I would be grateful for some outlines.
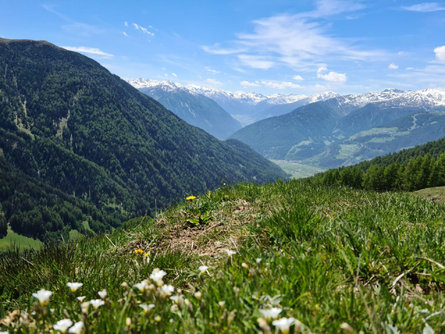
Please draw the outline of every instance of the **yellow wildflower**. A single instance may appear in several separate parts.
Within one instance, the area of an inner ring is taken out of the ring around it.
[[[186,201],[191,201],[197,198],[195,197],[197,196],[188,196],[186,199]]]

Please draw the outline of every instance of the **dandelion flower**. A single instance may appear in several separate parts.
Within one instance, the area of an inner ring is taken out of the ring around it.
[[[83,321],[78,321],[80,322],[76,322],[68,331],[68,333],[71,333],[78,334],[82,333],[84,326],[84,325]]]
[[[264,318],[268,321],[269,321],[272,319],[277,319],[282,310],[281,308],[272,308],[270,309],[260,309],[259,311]]]
[[[99,290],[98,295],[103,299],[107,297],[107,293],[106,289],[104,289],[100,291]]]
[[[162,278],[167,274],[166,272],[157,268],[155,268],[150,276],[150,279],[155,282],[158,286],[162,286],[163,284]]]
[[[197,198],[195,197],[197,196],[192,196],[194,195],[186,197],[186,201],[191,201]]]
[[[83,302],[83,300],[87,297],[83,296],[79,296],[78,298],[77,296],[77,300],[80,300],[78,301]]]
[[[76,292],[79,288],[83,286],[83,283],[72,282],[68,282],[70,283],[67,283],[68,288],[70,288],[71,292]]]
[[[38,293],[33,293],[33,297],[37,298],[39,301],[40,305],[48,305],[49,301],[50,296],[51,298],[52,292],[47,290],[42,289],[37,292]]]
[[[135,254],[143,254],[143,250],[141,249],[136,249],[134,250]]]
[[[138,289],[140,292],[144,292],[148,287],[148,283],[147,280],[143,280],[143,281],[134,285],[134,287]]]
[[[61,320],[60,320],[52,327],[56,330],[62,333],[66,333],[69,327],[70,327],[74,324],[73,323],[70,319],[63,319]]]
[[[272,323],[275,327],[279,328],[282,333],[284,334],[288,334],[290,326],[295,322],[295,319],[291,317],[289,318],[285,318],[285,317],[278,320],[274,320]]]
[[[199,267],[200,274],[201,273],[205,273],[208,269],[209,267],[205,265],[203,265]]]
[[[149,311],[155,307],[155,305],[153,304],[140,304],[139,307],[141,307],[143,311],[144,314],[148,314],[146,313],[151,312]]]
[[[90,302],[94,309],[98,309],[101,306],[105,304],[105,302],[101,299],[94,299],[90,301]]]
[[[161,297],[165,298],[166,297],[170,296],[173,292],[174,291],[174,287],[170,285],[163,285],[159,290]]]

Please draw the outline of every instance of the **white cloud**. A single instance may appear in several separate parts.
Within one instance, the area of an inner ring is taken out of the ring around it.
[[[171,73],[172,76],[176,78],[177,76],[177,74],[173,72],[174,73]]]
[[[252,68],[258,69],[262,69],[266,70],[269,69],[274,66],[274,62],[271,61],[263,58],[259,56],[242,54],[238,55],[238,59],[245,65]]]
[[[245,51],[245,49],[237,48],[223,48],[217,43],[212,46],[201,46],[202,50],[206,52],[207,53],[217,55],[224,55],[237,54]]]
[[[297,75],[293,76],[293,79],[296,81],[303,81],[304,80],[302,76],[300,75]]]
[[[240,82],[241,86],[248,87],[258,87],[259,85],[259,83],[257,82],[242,81]]]
[[[124,23],[125,28],[126,27],[128,27],[128,22],[126,20]]]
[[[328,72],[328,70],[326,66],[321,66],[317,71],[317,77],[331,82],[346,82],[347,78],[346,74],[342,73],[332,72],[333,71]]]
[[[360,0],[359,1],[343,0],[316,0],[316,8],[314,11],[306,13],[306,15],[314,17],[325,17],[339,14],[348,12],[352,12],[360,10],[365,8],[365,5],[362,4]]]
[[[277,89],[296,88],[300,88],[301,86],[297,84],[291,82],[285,81],[281,82],[277,81],[266,81],[264,80],[260,82],[267,87]]]
[[[436,57],[439,61],[445,62],[445,45],[435,48],[434,50]]]
[[[91,54],[106,57],[113,57],[113,55],[105,52],[97,48],[94,48],[82,46],[77,47],[69,46],[62,46],[62,48],[72,51],[77,52]]]
[[[217,80],[210,78],[206,80],[206,82],[212,85],[219,86],[217,85],[222,85],[223,83]]]
[[[258,80],[254,82],[245,81],[241,81],[240,84],[245,87],[257,87],[262,86],[275,89],[299,88],[301,88],[301,86],[297,84],[287,81],[280,81],[266,80],[262,80],[258,81]]]
[[[392,70],[396,70],[400,67],[399,66],[393,63],[392,63],[388,65],[388,69]]]
[[[218,74],[221,72],[219,71],[209,67],[205,67],[205,70],[210,73],[214,74]]]
[[[429,12],[444,11],[445,7],[441,6],[438,3],[434,2],[426,2],[417,4],[414,5],[401,7],[404,9],[408,11],[419,12],[424,12],[422,13]]]
[[[137,30],[138,30],[152,37],[156,35],[154,33],[150,31],[146,28],[142,26],[137,24],[138,23],[133,23],[133,27]]]
[[[128,37],[128,34],[126,32],[122,32],[122,34],[126,37]]]

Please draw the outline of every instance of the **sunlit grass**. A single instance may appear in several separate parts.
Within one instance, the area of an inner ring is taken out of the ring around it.
[[[224,225],[222,229],[214,220],[197,225],[186,223],[194,212],[188,201],[154,218],[146,217],[132,220],[110,235],[84,239],[54,247],[47,247],[36,253],[25,253],[23,257],[15,251],[0,257],[0,318],[9,319],[16,327],[0,326],[0,330],[21,331],[50,331],[61,320],[68,319],[86,332],[246,333],[286,331],[307,333],[336,332],[413,333],[431,329],[441,332],[445,327],[445,247],[445,208],[406,193],[375,193],[342,188],[319,187],[302,181],[291,181],[262,186],[248,184],[221,189],[193,200],[199,201],[197,215],[207,214]],[[192,231],[196,231],[198,243],[193,247],[171,247],[167,244]],[[31,295],[41,289],[53,292],[47,306],[37,306],[38,300]],[[225,244],[210,256],[199,256],[199,247],[208,247],[209,242]],[[86,309],[81,304],[93,300],[104,304]],[[74,292],[67,284],[75,282],[84,284]],[[97,294],[105,289],[107,296]],[[85,296],[81,302],[75,297]],[[19,310],[15,315],[8,312]],[[207,231],[203,236],[197,232]]]

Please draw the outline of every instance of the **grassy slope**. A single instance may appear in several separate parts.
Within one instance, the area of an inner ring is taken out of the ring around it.
[[[432,201],[436,203],[445,204],[445,186],[440,186],[442,187],[434,187],[422,189],[414,192],[413,193],[424,198]]]
[[[14,252],[0,258],[0,318],[13,309],[32,310],[35,301],[30,295],[42,287],[54,292],[49,307],[55,311],[45,315],[37,308],[38,327],[47,329],[58,320],[68,317],[76,321],[85,320],[89,332],[149,332],[192,333],[225,332],[242,333],[258,331],[259,309],[275,305],[283,308],[280,316],[292,316],[303,323],[303,332],[339,332],[342,323],[347,322],[357,333],[361,330],[374,333],[419,332],[429,326],[439,332],[445,330],[443,310],[445,306],[445,271],[441,267],[445,262],[445,207],[405,193],[375,193],[342,188],[319,187],[296,180],[263,186],[243,185],[219,190],[198,198],[203,211],[211,213],[214,218],[202,228],[187,228],[185,222],[194,209],[186,203],[158,216],[156,221],[148,217],[133,220],[110,235],[44,249],[40,252],[26,254],[26,261]],[[155,267],[166,270],[165,283],[174,285],[191,304],[180,303],[178,310],[169,299],[164,300],[152,293],[143,293],[120,285],[125,281],[131,286],[147,278]],[[75,294],[98,299],[97,292],[106,287],[108,295],[106,305],[82,317],[79,304],[65,284],[71,281],[83,282],[84,286]],[[145,316],[137,305],[142,302],[155,304],[155,308]],[[144,263],[143,256],[133,253],[136,247],[150,253],[150,263]],[[224,253],[225,247],[238,251],[230,261]],[[198,265],[209,265],[208,273],[199,276]],[[201,302],[193,295],[197,290],[203,294]]]
[[[18,247],[22,251],[26,249],[40,249],[42,246],[42,242],[38,240],[27,237],[16,233],[12,231],[8,225],[8,234],[4,237],[0,239],[0,252],[5,251],[11,248]]]

